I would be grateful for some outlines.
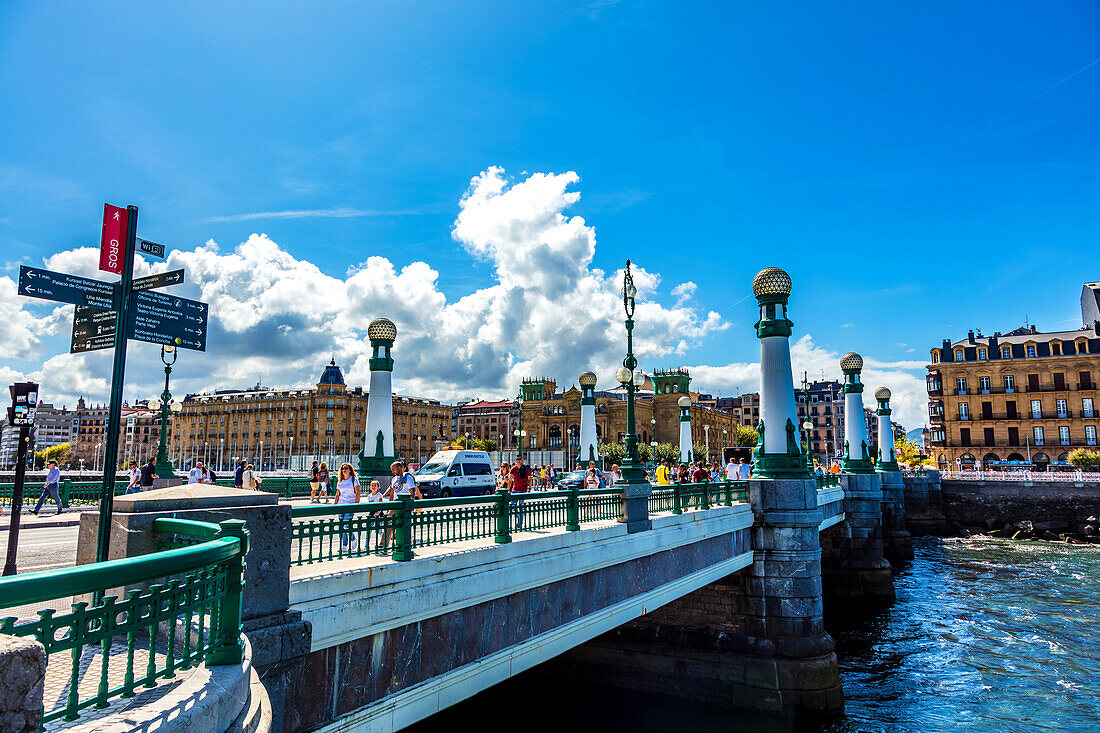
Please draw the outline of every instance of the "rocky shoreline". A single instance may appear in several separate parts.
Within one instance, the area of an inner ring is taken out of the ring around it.
[[[1100,545],[1100,518],[1094,515],[1086,518],[1085,522],[1074,525],[1064,521],[1039,521],[1023,520],[1011,523],[1000,523],[992,519],[985,520],[981,525],[963,525],[955,523],[949,524],[954,536],[963,537],[985,536],[997,538],[1059,542],[1075,545]]]

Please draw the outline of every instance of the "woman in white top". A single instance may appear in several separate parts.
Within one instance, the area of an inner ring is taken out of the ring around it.
[[[335,504],[351,504],[359,502],[361,487],[351,464],[346,462],[339,467],[339,478],[336,489]],[[343,531],[341,535],[341,551],[355,551],[358,545],[357,538],[347,531]],[[339,515],[345,530],[353,515],[349,513]]]
[[[242,474],[242,486],[249,489],[258,490],[260,483],[262,483],[262,478],[257,474],[255,472],[253,464],[248,464]]]

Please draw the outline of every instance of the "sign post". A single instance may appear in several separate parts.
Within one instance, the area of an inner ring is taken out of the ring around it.
[[[17,459],[10,517],[6,559],[3,571],[4,576],[14,575],[17,571],[16,562],[25,479],[25,473],[30,429],[34,422],[38,398],[38,385],[34,383],[16,383],[9,388],[13,403],[8,412],[9,425],[18,427],[18,436]]]
[[[123,394],[125,363],[128,338],[115,338],[111,392],[108,411],[106,443],[104,454],[104,469],[101,500],[99,508],[99,519],[96,561],[103,562],[109,559],[110,532],[117,467],[117,456]],[[138,209],[135,205],[127,207],[123,216],[119,217],[117,208],[107,205],[105,209],[103,241],[101,245],[101,270],[105,261],[110,261],[110,250],[119,248],[117,224],[119,218],[125,219],[125,244],[121,253],[119,292],[115,322],[115,333],[125,335],[130,305],[130,295],[132,283]]]

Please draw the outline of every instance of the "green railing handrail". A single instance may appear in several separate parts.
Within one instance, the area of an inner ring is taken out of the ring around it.
[[[213,536],[210,540],[201,544],[129,558],[0,578],[0,613],[5,608],[30,604],[144,582],[226,561],[246,551],[246,539],[234,536]],[[202,530],[217,535],[222,529],[217,525],[194,521],[159,518],[154,521],[154,530],[192,536],[199,528],[192,525],[203,525]]]

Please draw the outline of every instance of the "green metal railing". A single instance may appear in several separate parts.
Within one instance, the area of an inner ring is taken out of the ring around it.
[[[412,560],[416,549],[457,542],[491,538],[498,544],[509,543],[516,532],[560,528],[576,532],[583,523],[615,521],[621,516],[622,490],[613,489],[543,491],[517,494],[503,491],[487,496],[439,498],[415,501],[405,496],[399,501],[334,505],[315,505],[292,507],[291,564],[302,565],[361,556],[390,554],[395,561]],[[654,488],[649,500],[650,513],[655,514],[730,505],[747,499],[747,482],[716,482],[704,484],[688,484]]]
[[[180,547],[147,555],[24,575],[0,578],[0,615],[0,633],[34,638],[44,646],[47,657],[47,680],[55,679],[56,665],[68,665],[63,696],[45,699],[42,724],[61,719],[73,722],[86,707],[106,708],[112,699],[133,697],[143,688],[155,688],[158,679],[175,677],[176,673],[204,663],[208,665],[240,664],[243,653],[241,634],[241,596],[247,536],[243,520],[227,520],[218,525],[158,517],[152,530]],[[104,594],[116,588],[124,591],[124,597]],[[35,611],[35,606],[51,603],[58,607]],[[59,689],[57,685],[47,684],[47,690]]]
[[[59,495],[63,507],[98,504],[102,493],[102,481],[73,481],[69,479],[64,479],[59,484]],[[24,486],[23,499],[23,506],[33,506],[37,501],[42,490],[42,480],[35,479],[34,481],[28,480]],[[14,487],[11,483],[0,484],[0,505],[6,509],[10,509]],[[122,481],[115,486],[115,497],[125,494],[126,482]],[[53,509],[53,502],[49,501],[49,510]]]
[[[818,489],[831,488],[840,486],[840,479],[839,474],[834,474],[828,473],[824,475],[816,475],[815,478]]]

